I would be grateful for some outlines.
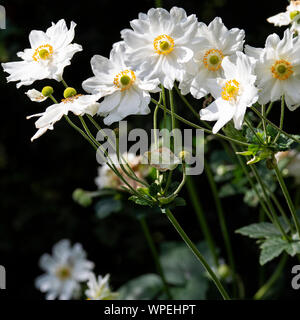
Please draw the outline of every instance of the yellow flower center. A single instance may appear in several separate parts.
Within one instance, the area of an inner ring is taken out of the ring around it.
[[[64,266],[59,268],[56,270],[56,276],[62,281],[66,280],[66,279],[70,278],[71,274],[71,270],[68,266]]]
[[[173,51],[174,49],[174,42],[173,38],[165,34],[164,34],[155,38],[153,43],[155,52],[159,54],[163,54],[166,55]]]
[[[221,95],[224,100],[229,101],[235,100],[239,92],[240,86],[239,82],[235,80],[230,80],[226,82],[224,87],[221,89],[223,89]]]
[[[284,60],[277,60],[273,66],[271,68],[272,76],[277,79],[281,80],[285,80],[289,78],[293,73],[293,68],[291,64],[288,61]]]
[[[40,59],[45,60],[49,58],[50,58],[53,53],[53,47],[51,45],[47,44],[46,45],[42,45],[37,48],[34,53],[32,57],[33,57],[33,60],[38,61]]]
[[[124,70],[116,75],[113,82],[115,86],[121,89],[121,91],[123,91],[129,89],[135,81],[136,79],[135,73],[131,70]]]
[[[208,69],[212,71],[216,71],[220,69],[221,68],[221,64],[224,57],[223,52],[217,49],[209,49],[205,54],[203,60],[204,66]]]

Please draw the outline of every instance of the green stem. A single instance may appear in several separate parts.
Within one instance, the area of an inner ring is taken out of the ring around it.
[[[61,77],[61,81],[65,88],[68,88],[68,86],[64,79],[62,78]]]
[[[171,294],[169,288],[162,266],[160,262],[160,259],[156,248],[152,237],[149,229],[148,225],[144,216],[142,216],[139,220],[146,239],[149,247],[151,251],[156,267],[157,271],[161,278],[163,283],[164,289],[165,292],[168,298],[169,299],[173,299]]]
[[[265,117],[267,117],[271,110],[274,104],[275,103],[271,102],[270,103],[268,107],[266,112],[265,113],[264,115],[263,113],[261,114]],[[264,124],[262,123],[266,121],[262,119],[258,125],[257,127],[258,129]]]
[[[256,187],[256,186],[252,180],[252,179],[248,171],[247,167],[244,162],[244,161],[241,156],[237,154],[237,157],[240,164],[244,173],[246,176],[252,188],[255,192],[258,198],[263,209],[269,218],[272,223],[273,223],[273,218],[271,214],[268,210],[263,199],[262,198]],[[238,150],[236,146],[232,143],[231,145],[236,154],[237,151],[238,153]]]
[[[219,264],[218,257],[215,247],[215,244],[209,227],[207,222],[206,219],[202,205],[199,199],[199,195],[196,192],[196,188],[194,183],[191,177],[189,175],[186,180],[186,185],[188,192],[190,198],[192,203],[199,222],[202,231],[209,248],[215,264],[218,268]]]
[[[223,298],[225,300],[230,300],[230,298],[228,294],[225,290],[220,281],[208,264],[205,259],[199,251],[195,244],[194,244],[184,231],[170,210],[171,209],[166,209],[162,211],[167,214],[167,216],[170,221],[178,233],[182,238],[190,249],[201,263],[208,273],[212,279]]]
[[[258,136],[249,120],[248,120],[246,116],[245,115],[244,120],[246,123],[248,127],[252,132],[255,136],[258,141],[262,144],[264,144],[264,141],[260,138],[262,137]]]
[[[276,175],[277,178],[283,193],[289,208],[298,234],[300,240],[300,226],[295,210],[294,206],[287,188],[281,173],[276,162],[275,163],[274,167]]]
[[[270,125],[291,139],[298,143],[300,143],[300,140],[299,140],[291,135],[282,130],[281,128],[277,126],[268,119],[265,117],[263,117],[261,113],[257,110],[256,109],[256,108],[252,106],[251,109],[253,111],[262,119],[269,123]]]
[[[281,103],[281,107],[280,122],[279,128],[282,129],[283,127],[284,120],[285,104],[284,95],[282,95]],[[274,143],[276,143],[280,135],[280,132],[278,132],[274,140]]]
[[[262,120],[263,127],[266,143],[267,141],[267,135],[266,124],[265,120]],[[265,117],[265,105],[263,105],[261,106],[262,116]]]
[[[279,220],[278,219],[277,214],[269,198],[266,190],[265,185],[260,176],[255,165],[253,164],[254,165],[250,165],[250,167],[256,178],[261,187],[264,197],[266,203],[271,213],[272,213],[273,221],[276,226],[280,231],[282,234],[284,239],[288,241],[289,241],[289,238],[286,233],[284,229],[281,225]]]
[[[65,118],[70,125],[77,131],[91,144],[93,148],[97,151],[97,145],[94,144],[93,140],[91,140],[87,134],[85,134],[83,130],[82,130],[72,122],[70,118],[66,115],[64,115]]]
[[[164,115],[163,119],[164,123],[164,128],[168,127],[167,126],[167,118],[166,103],[166,98],[165,89],[162,85],[161,87],[161,91],[162,89],[161,93],[164,109]]]
[[[210,134],[213,134],[211,130],[204,128],[189,121],[183,118],[175,113],[173,113],[175,117],[176,118],[180,121],[188,125],[197,129],[204,130],[202,131],[206,132]],[[223,139],[233,142],[240,145],[247,146],[247,147],[251,145],[251,144],[241,141],[228,137],[218,133],[215,134],[215,135],[222,138]],[[161,109],[164,109],[164,106],[158,103],[155,99],[152,98],[151,100],[154,104],[158,104]],[[170,110],[166,109],[166,110],[169,114],[173,114],[172,113]]]
[[[279,263],[275,271],[269,279],[256,293],[253,298],[255,300],[260,300],[267,292],[273,285],[280,276],[287,261],[288,256],[286,255],[288,254],[284,254]]]
[[[222,234],[224,241],[227,254],[230,267],[233,276],[235,279],[235,263],[232,248],[230,239],[227,227],[224,213],[221,202],[219,196],[216,184],[213,177],[211,170],[206,160],[204,163],[204,169],[209,182],[210,187],[213,194],[214,200],[216,207],[219,221]],[[234,281],[235,285],[236,287],[236,281]]]

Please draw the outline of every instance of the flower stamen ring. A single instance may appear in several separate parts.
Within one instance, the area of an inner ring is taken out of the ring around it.
[[[32,57],[34,61],[38,61],[40,59],[45,60],[49,58],[50,58],[53,53],[53,47],[51,45],[47,44],[46,45],[42,45],[37,48],[34,53]]]
[[[293,68],[291,64],[288,61],[284,60],[277,60],[273,66],[271,68],[272,76],[277,79],[281,80],[285,80],[289,78],[293,73]]]
[[[212,71],[216,71],[220,69],[221,68],[221,64],[224,57],[223,52],[217,49],[211,49],[207,51],[206,52],[203,58],[203,60],[204,66],[208,69]]]
[[[230,80],[226,82],[224,87],[221,89],[223,89],[221,95],[224,100],[229,101],[235,100],[239,92],[240,86],[239,82],[235,80]]]
[[[155,52],[159,54],[167,55],[168,54],[174,50],[174,42],[173,38],[165,34],[164,34],[155,38],[153,43]]]
[[[121,91],[123,91],[129,89],[135,81],[136,79],[135,73],[131,70],[125,70],[123,71],[122,71],[116,75],[113,82],[115,86],[121,89]]]

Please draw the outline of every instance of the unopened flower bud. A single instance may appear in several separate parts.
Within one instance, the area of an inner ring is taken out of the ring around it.
[[[225,279],[229,277],[230,275],[230,268],[225,264],[223,264],[219,266],[218,269],[218,273],[221,279]]]
[[[76,95],[77,93],[77,92],[74,88],[70,87],[69,87],[65,89],[64,92],[64,98],[66,99]]]
[[[42,94],[44,97],[48,97],[53,94],[54,91],[52,87],[50,86],[45,86],[42,90]]]
[[[74,201],[78,203],[79,204],[84,207],[88,207],[92,203],[92,199],[88,192],[87,192],[82,189],[79,188],[74,191],[72,196]]]

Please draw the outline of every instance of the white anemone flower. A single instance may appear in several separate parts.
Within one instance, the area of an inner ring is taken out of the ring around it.
[[[151,98],[149,92],[160,92],[158,79],[154,80],[141,80],[139,73],[134,71],[127,66],[124,61],[124,57],[125,47],[123,42],[114,43],[109,59],[99,55],[95,55],[91,60],[92,69],[95,76],[84,81],[82,85],[85,91],[99,96],[104,98],[99,107],[98,114],[105,117],[103,122],[108,125],[121,120],[130,115],[144,115],[150,113],[149,105]]]
[[[91,95],[83,95],[79,94],[62,100],[60,103],[54,104],[47,108],[44,112],[32,115],[27,117],[27,119],[34,117],[40,117],[35,123],[35,125],[38,130],[35,135],[31,138],[31,142],[32,141],[38,138],[42,135],[48,130],[54,130],[54,124],[62,118],[63,116],[68,114],[68,112],[72,112],[76,115],[81,115],[88,114],[92,116],[95,115],[99,107],[99,103],[97,103],[98,97]]]
[[[147,14],[140,13],[137,19],[130,22],[132,29],[125,29],[121,31],[121,35],[127,46],[126,51],[128,61],[133,68],[141,70],[143,76],[147,79],[151,79],[158,78],[163,86],[168,89],[172,89],[175,80],[181,80],[185,70],[183,64],[191,60],[193,56],[193,46],[203,40],[196,36],[197,32],[198,22],[195,15],[187,16],[184,9],[173,7],[169,12],[162,8],[150,9]]]
[[[254,57],[257,61],[255,72],[257,76],[257,85],[260,89],[259,94],[259,101],[261,104],[265,104],[269,102],[279,100],[283,95],[288,108],[292,111],[296,109],[300,104],[300,42],[298,37],[293,38],[293,34],[288,28],[284,33],[282,41],[277,34],[273,34],[268,37],[264,49],[246,46],[245,50],[248,55]]]
[[[24,93],[29,97],[29,98],[31,101],[36,102],[41,102],[45,101],[48,97],[44,96],[41,92],[35,89],[31,89]]]
[[[256,78],[254,72],[255,60],[247,56],[241,52],[237,52],[237,58],[234,64],[228,57],[224,58],[222,63],[225,78],[218,78],[217,81],[210,80],[210,92],[216,100],[207,107],[199,111],[201,120],[213,121],[217,121],[213,128],[213,133],[217,133],[222,127],[232,119],[236,129],[240,130],[242,126],[245,113],[247,108],[253,105],[258,99],[258,90],[254,85]]]
[[[46,273],[38,277],[35,282],[36,287],[42,292],[46,292],[46,300],[53,300],[57,298],[60,300],[68,300],[77,297],[80,291],[80,282],[87,281],[94,266],[94,264],[86,259],[86,254],[81,245],[82,244],[76,243],[72,248],[69,240],[65,239],[60,241],[56,244],[54,246],[52,250],[52,256],[48,254],[43,254],[40,259],[39,264],[40,266]]]
[[[108,274],[103,277],[100,274],[97,279],[94,273],[90,273],[88,282],[87,283],[88,288],[85,292],[85,294],[88,300],[114,300],[118,297],[118,293],[114,292],[112,292],[109,286],[109,281],[110,275]]]
[[[36,30],[30,31],[29,40],[31,47],[30,49],[26,49],[22,52],[18,52],[17,54],[23,61],[3,63],[2,64],[4,71],[10,74],[7,78],[7,82],[14,81],[21,81],[17,83],[17,89],[23,85],[31,85],[35,80],[50,79],[54,79],[58,81],[61,81],[64,68],[70,64],[70,60],[77,51],[82,51],[82,47],[77,44],[71,44],[74,37],[74,31],[76,24],[72,21],[70,29],[67,28],[65,20],[62,19],[55,24],[53,22],[51,27],[46,30],[46,32]]]
[[[287,7],[285,12],[282,12],[271,17],[267,19],[268,22],[273,24],[276,26],[286,26],[290,24],[292,24],[292,29],[295,30],[300,29],[300,25],[298,22],[300,19],[300,1],[291,1],[289,5]]]
[[[184,74],[184,78],[179,87],[184,95],[190,92],[195,98],[199,99],[207,95],[209,90],[207,83],[207,79],[215,79],[219,77],[223,77],[224,73],[222,65],[222,61],[226,56],[231,57],[231,60],[235,59],[236,52],[243,50],[243,47],[245,34],[244,30],[242,30],[235,28],[228,30],[223,23],[221,18],[217,17],[207,26],[205,23],[199,23],[198,37],[203,37],[206,41],[197,46],[193,58],[186,66],[188,72]]]

